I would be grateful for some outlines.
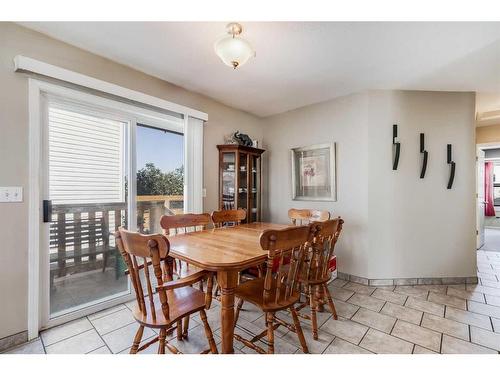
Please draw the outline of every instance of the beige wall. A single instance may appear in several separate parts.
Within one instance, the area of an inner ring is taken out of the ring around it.
[[[324,103],[309,106],[266,119],[265,140],[269,150],[268,161],[268,184],[267,219],[273,222],[288,222],[287,211],[290,207],[325,209],[348,220],[338,248],[341,271],[361,275],[368,271],[368,162],[368,130],[366,113],[368,102],[368,94],[356,94]],[[291,201],[291,167],[290,148],[311,145],[326,142],[337,142],[337,202]]]
[[[328,210],[347,219],[345,229],[338,247],[339,271],[372,279],[426,277],[475,276],[474,131],[474,93],[460,93],[373,91],[306,107],[268,118],[264,137],[269,149],[269,174],[268,219],[285,223],[288,207],[311,207]],[[337,202],[299,202],[291,200],[289,148],[333,141],[337,142]],[[392,126],[398,123],[402,150],[399,171],[392,171],[391,162]],[[429,152],[429,164],[425,179],[419,179],[419,132],[426,132],[426,147]],[[457,164],[456,179],[452,190],[446,190],[448,171],[446,160],[446,143],[453,143],[453,156]]]
[[[475,233],[476,229],[475,202],[475,164],[474,119],[475,94],[468,93],[402,91],[375,91],[370,94],[369,121],[369,220],[370,266],[366,278],[467,277],[476,276]],[[391,124],[397,124],[402,148],[398,171],[391,170]],[[427,171],[424,179],[419,178],[420,172],[419,135],[422,131],[425,135],[425,145],[429,155]],[[449,167],[446,162],[446,146],[449,142],[453,147],[453,159],[456,163],[455,181],[451,190],[446,189],[449,173]]]
[[[27,330],[27,269],[28,197],[28,85],[26,75],[14,73],[13,57],[20,54],[145,93],[208,113],[209,119],[205,126],[204,141],[204,185],[207,190],[207,196],[204,201],[204,210],[209,211],[218,208],[217,192],[218,180],[218,152],[215,145],[223,142],[223,135],[238,130],[249,134],[254,138],[262,140],[262,133],[259,118],[244,112],[230,108],[207,97],[197,94],[63,43],[11,23],[0,23],[0,186],[23,186],[25,198],[23,203],[0,204],[0,263],[6,265],[0,273],[0,298],[9,306],[0,310],[0,337]]]
[[[496,125],[494,125],[477,127],[476,130],[476,143],[478,144],[491,143],[500,143],[500,124]]]
[[[478,92],[476,95],[476,113],[480,113],[492,111],[496,111],[500,109],[500,93],[492,93]]]

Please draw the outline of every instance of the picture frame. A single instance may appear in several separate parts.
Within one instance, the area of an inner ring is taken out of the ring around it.
[[[333,142],[295,148],[291,148],[292,184],[292,199],[302,201],[337,201],[336,186],[336,143]]]

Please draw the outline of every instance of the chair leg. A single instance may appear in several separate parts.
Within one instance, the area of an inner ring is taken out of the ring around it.
[[[274,354],[274,326],[273,328],[274,314],[269,312],[267,313],[266,314],[267,330],[268,350],[268,354]]]
[[[176,332],[177,340],[182,341],[183,339],[182,321],[180,318],[177,323],[177,328]]]
[[[159,339],[158,354],[165,354],[166,335],[166,330],[165,328],[161,328],[160,331]]]
[[[323,299],[324,295],[321,287],[317,286],[316,289],[316,297],[317,311],[320,312],[324,312],[324,304]]]
[[[234,317],[234,326],[236,326],[239,316],[241,308],[242,308],[244,301],[243,299],[240,299],[238,302]]]
[[[218,354],[218,350],[213,337],[212,331],[208,323],[208,322],[205,310],[201,310],[200,313],[200,317],[202,321],[204,326],[205,332],[210,348],[211,352],[214,354]]]
[[[185,317],[184,316],[183,327],[183,335],[182,333],[183,338],[187,338],[188,337],[189,323],[189,315]]]
[[[335,306],[331,295],[328,289],[326,284],[323,284],[323,286],[324,294],[326,295],[328,303],[329,306],[334,319],[337,320],[338,320],[338,318]]]
[[[199,284],[199,290],[202,292],[204,292],[204,288],[203,281],[200,281]]]
[[[317,313],[317,306],[315,298],[315,292],[313,288],[311,287],[309,291],[310,302],[311,314],[311,320],[313,336],[313,339],[316,340],[318,339],[318,334]]]
[[[136,354],[138,351],[139,346],[141,341],[144,329],[144,326],[140,325],[138,329],[134,338],[133,344],[130,350],[130,354]]]
[[[207,289],[205,295],[205,307],[207,310],[210,309],[213,295],[213,282],[214,276],[212,275],[210,275],[207,280]]]
[[[309,353],[307,345],[298,317],[297,313],[294,307],[290,308],[290,309],[294,323],[295,329],[304,353]]]

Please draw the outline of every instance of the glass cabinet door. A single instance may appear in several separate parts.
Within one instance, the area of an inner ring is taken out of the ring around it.
[[[238,208],[247,209],[248,191],[248,154],[239,152],[239,158],[238,169],[239,167],[238,176]]]
[[[250,199],[249,200],[248,216],[251,222],[259,221],[260,219],[258,209],[260,205],[260,191],[259,186],[260,182],[259,177],[259,158],[253,154],[250,158],[250,182],[251,186],[249,188]]]
[[[236,208],[235,194],[236,184],[236,155],[234,152],[222,153],[222,207],[227,210]]]

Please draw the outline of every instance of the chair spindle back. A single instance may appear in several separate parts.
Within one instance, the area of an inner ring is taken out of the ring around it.
[[[319,224],[312,224],[310,225],[292,227],[280,230],[267,230],[262,233],[260,237],[260,242],[262,249],[268,251],[267,266],[264,281],[264,301],[277,304],[281,301],[286,300],[300,291],[300,284],[299,279],[303,272],[305,252],[319,229]],[[272,267],[277,263],[278,267]],[[275,297],[273,301],[268,299]]]
[[[326,211],[307,209],[295,209],[293,208],[288,210],[288,216],[291,221],[292,225],[302,225],[309,224],[313,222],[322,222],[330,219],[330,215],[329,211],[324,210]]]
[[[209,224],[211,223],[211,219],[209,213],[204,213],[200,214],[187,214],[175,215],[171,216],[163,215],[160,219],[160,225],[163,230],[165,235],[176,235],[180,233],[185,233],[197,231],[206,229]]]
[[[153,282],[150,273],[149,264],[152,264],[157,285],[161,285],[166,281],[172,281],[172,271],[168,261],[169,245],[168,239],[164,236],[159,234],[145,235],[120,228],[115,234],[117,246],[124,260],[127,265],[136,296],[137,303],[142,314],[146,316],[150,313],[153,319],[156,319],[156,310],[154,296]],[[161,308],[166,320],[169,320],[169,308],[166,290],[159,290],[158,295],[161,304]],[[142,282],[145,281],[146,295]]]
[[[215,227],[219,228],[225,225],[233,226],[240,225],[242,220],[245,220],[247,216],[247,213],[245,209],[233,209],[229,210],[213,211],[211,215],[212,221]]]
[[[329,278],[330,264],[334,254],[335,246],[340,235],[344,221],[339,217],[334,219],[328,220],[317,224],[321,224],[321,228],[317,233],[306,257],[308,265],[307,270],[307,278],[310,280],[319,280]]]

